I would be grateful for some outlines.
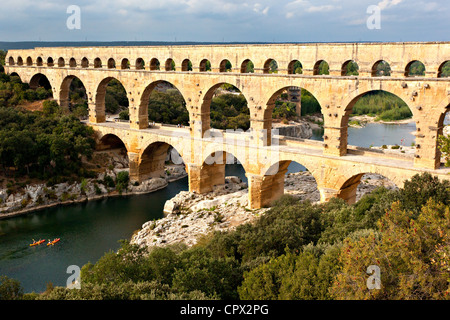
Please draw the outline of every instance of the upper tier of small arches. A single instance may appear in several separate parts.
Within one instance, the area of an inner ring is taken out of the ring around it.
[[[358,61],[346,60],[339,66],[335,65],[331,67],[326,60],[319,60],[309,69],[304,69],[300,60],[294,59],[281,65],[273,58],[266,59],[263,65],[255,65],[251,59],[244,59],[235,66],[228,59],[224,59],[215,64],[206,58],[199,61],[192,61],[188,58],[178,61],[170,57],[161,60],[157,58],[146,59],[141,57],[134,59],[125,57],[116,59],[112,57],[105,59],[98,57],[83,57],[78,59],[73,57],[35,57],[9,56],[7,63],[10,66],[48,67],[63,68],[84,68],[132,70],[198,72],[233,72],[240,73],[293,74],[345,76],[391,76],[391,67],[389,62],[384,60],[375,61],[367,70],[360,70]],[[428,70],[427,65],[418,60],[407,61],[405,66],[400,71],[400,76],[409,77],[419,76],[440,77],[450,77],[450,60],[442,61],[437,69],[433,70]]]

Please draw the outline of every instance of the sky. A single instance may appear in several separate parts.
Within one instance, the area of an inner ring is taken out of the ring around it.
[[[372,41],[450,41],[450,0],[264,0],[88,0],[2,0],[0,11],[0,41],[171,41],[222,42],[341,42]],[[79,14],[66,10],[73,4],[80,9]]]

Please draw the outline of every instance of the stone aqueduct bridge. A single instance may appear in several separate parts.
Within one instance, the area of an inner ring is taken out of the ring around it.
[[[437,137],[442,133],[444,117],[450,106],[450,80],[440,77],[442,67],[450,58],[450,42],[440,43],[368,43],[304,44],[118,47],[41,48],[8,51],[6,73],[16,73],[32,87],[36,87],[41,77],[47,77],[52,87],[53,97],[63,106],[67,106],[70,83],[76,77],[82,81],[86,89],[89,106],[89,124],[97,131],[99,141],[106,145],[114,141],[113,136],[120,138],[126,146],[130,162],[130,175],[133,180],[141,180],[161,174],[168,146],[173,146],[181,154],[189,175],[189,187],[191,191],[204,192],[211,190],[214,185],[224,183],[225,164],[211,163],[211,157],[222,158],[222,151],[233,154],[242,164],[248,177],[250,207],[256,208],[268,205],[283,193],[284,176],[290,162],[295,161],[305,166],[315,178],[323,201],[335,196],[354,202],[357,187],[363,173],[378,173],[388,178],[401,187],[404,181],[417,173],[427,171],[443,179],[450,179],[450,171],[442,166]],[[347,145],[348,118],[354,104],[360,96],[372,90],[388,91],[403,99],[411,109],[416,126],[416,151],[413,157],[366,150]],[[317,142],[296,140],[272,134],[272,113],[276,98],[282,91],[292,86],[302,87],[311,92],[320,103],[324,119],[324,142]],[[223,139],[214,138],[210,133],[210,104],[214,91],[225,82],[239,88],[247,100],[250,111],[251,132],[239,134],[229,132],[223,134]],[[186,128],[149,127],[147,107],[151,91],[162,81],[171,82],[185,98],[191,125]],[[125,124],[105,121],[105,93],[108,82],[114,78],[119,80],[126,90],[129,102],[130,122]],[[409,77],[409,67],[413,61],[420,61],[426,66],[425,77]],[[391,77],[377,77],[375,70],[380,61],[389,62],[391,69]],[[344,71],[349,61],[357,62],[360,76],[346,76]],[[318,75],[318,66],[321,61],[329,63],[330,75]],[[293,74],[293,64],[298,59],[303,68],[303,74]],[[276,59],[279,68],[276,74],[268,72],[271,60]],[[254,73],[246,73],[249,59],[255,65]],[[225,72],[226,59],[233,65],[231,72]],[[205,60],[211,63],[211,71],[205,72]],[[194,68],[187,72],[188,59]]]

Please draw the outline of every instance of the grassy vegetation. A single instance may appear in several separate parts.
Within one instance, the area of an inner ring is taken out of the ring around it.
[[[373,91],[362,96],[354,105],[351,116],[360,115],[367,115],[376,116],[376,120],[391,121],[407,119],[412,117],[412,113],[411,111],[404,101],[395,95],[388,92],[380,91]]]

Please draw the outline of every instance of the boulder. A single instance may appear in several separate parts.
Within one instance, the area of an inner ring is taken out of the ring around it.
[[[165,216],[166,215],[175,214],[179,212],[180,206],[178,203],[172,200],[167,200],[165,203],[163,211]]]

